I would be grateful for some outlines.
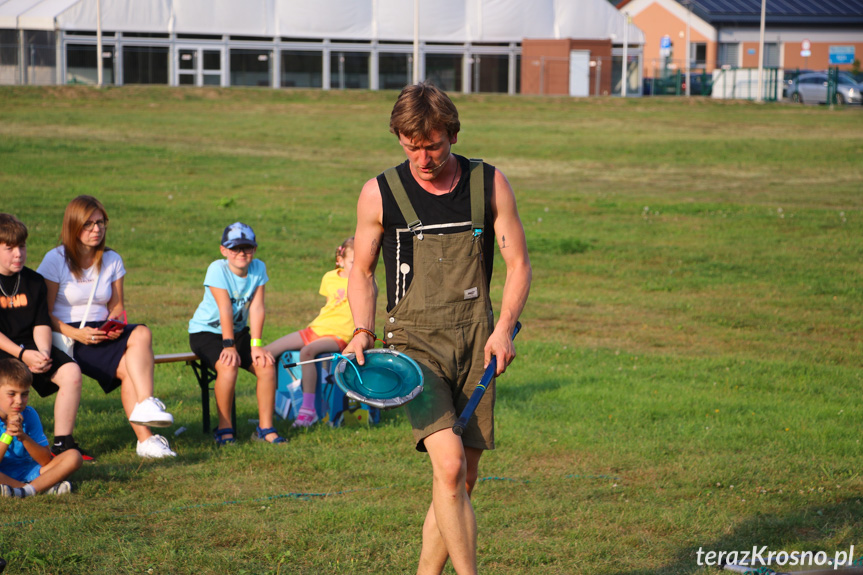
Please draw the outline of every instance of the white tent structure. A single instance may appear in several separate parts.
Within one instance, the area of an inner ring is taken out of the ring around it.
[[[630,24],[607,0],[330,0],[70,0],[0,0],[0,83],[92,83],[95,79],[97,30],[101,27],[106,83],[132,83],[294,86],[329,88],[396,88],[411,81],[414,34],[414,5],[419,5],[419,76],[436,80],[448,90],[518,92],[518,61],[523,38],[611,39],[618,44],[626,37],[630,46],[643,44],[643,33]],[[17,78],[10,78],[6,67],[17,67]]]

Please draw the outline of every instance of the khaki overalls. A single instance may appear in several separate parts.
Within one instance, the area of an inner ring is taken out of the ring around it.
[[[409,228],[413,231],[413,280],[405,294],[389,313],[384,331],[388,347],[404,352],[420,364],[424,377],[424,390],[405,407],[419,451],[426,451],[422,440],[433,433],[453,426],[484,371],[484,346],[493,329],[494,320],[483,261],[482,240],[485,206],[482,161],[471,160],[470,186],[472,230],[448,235],[423,234],[421,223],[394,168],[385,171],[385,177]],[[493,412],[495,390],[492,382],[461,438],[465,446],[483,449],[494,449],[494,429]]]

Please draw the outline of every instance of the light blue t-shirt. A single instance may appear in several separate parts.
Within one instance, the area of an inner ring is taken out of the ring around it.
[[[245,278],[238,276],[230,270],[227,260],[223,259],[210,264],[204,281],[205,291],[203,299],[189,323],[189,333],[208,332],[218,334],[222,333],[218,306],[209,287],[213,287],[227,290],[231,300],[235,334],[247,326],[250,305],[257,288],[269,282],[265,264],[260,260],[252,260]]]
[[[30,455],[22,443],[15,438],[9,446],[3,458],[0,462],[0,472],[18,481],[27,483],[39,476],[40,466]],[[27,406],[22,413],[23,419],[23,431],[36,443],[43,446],[48,446],[48,441],[45,435],[39,416],[33,407]],[[0,434],[5,433],[7,428],[5,423],[0,419]]]

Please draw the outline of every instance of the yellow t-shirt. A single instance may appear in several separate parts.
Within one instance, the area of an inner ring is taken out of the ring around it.
[[[322,279],[319,293],[328,299],[318,315],[308,326],[319,336],[335,336],[346,342],[350,341],[355,327],[347,297],[347,291],[348,279],[340,277],[337,270],[333,270],[326,273]]]

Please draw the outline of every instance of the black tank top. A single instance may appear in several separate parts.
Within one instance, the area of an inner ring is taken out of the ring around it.
[[[469,182],[469,159],[453,154],[460,164],[461,176],[453,191],[440,196],[428,193],[419,186],[412,175],[407,161],[397,167],[397,171],[426,234],[449,234],[471,230],[471,208]],[[395,306],[407,290],[413,278],[413,237],[390,189],[385,177],[382,173],[377,179],[381,193],[384,231],[382,249],[386,273],[388,312]],[[485,222],[483,236],[483,253],[487,283],[491,280],[494,258],[494,234],[491,201],[494,188],[495,167],[484,163]]]

